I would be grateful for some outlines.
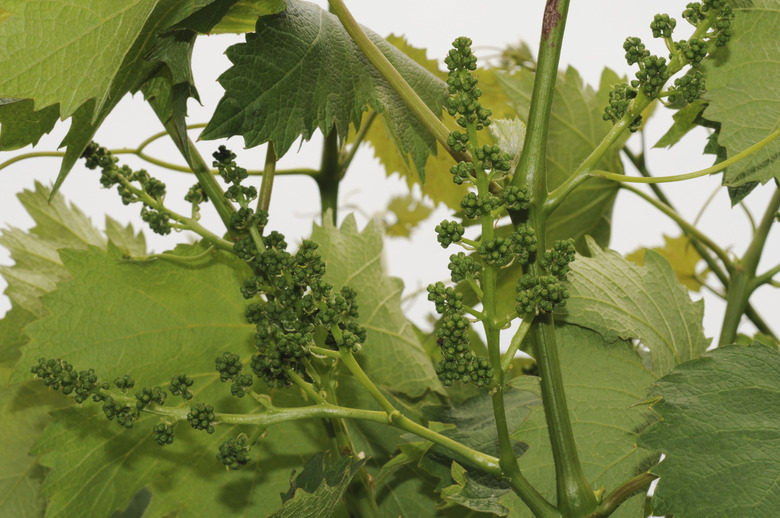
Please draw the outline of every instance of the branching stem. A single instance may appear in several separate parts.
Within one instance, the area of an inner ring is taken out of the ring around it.
[[[578,183],[564,184],[550,196],[557,196],[551,203],[548,197],[546,162],[547,139],[561,48],[569,4],[569,0],[548,0],[544,17],[538,62],[527,126],[527,138],[511,184],[528,187],[531,200],[527,223],[535,230],[538,246],[535,261],[529,265],[528,272],[534,276],[542,275],[540,260],[546,248],[546,219],[549,214]],[[534,320],[535,358],[540,371],[542,396],[555,467],[558,509],[563,516],[583,517],[597,507],[596,497],[581,467],[567,407],[552,315],[544,312]],[[622,131],[618,123],[611,132],[612,140],[605,139],[591,155],[594,165]],[[522,223],[522,216],[510,213],[515,226]],[[586,161],[583,167],[589,170],[593,167]],[[626,119],[626,125],[632,122]]]
[[[756,281],[756,272],[766,241],[769,232],[775,220],[775,215],[780,207],[780,189],[776,189],[762,218],[744,255],[737,265],[732,276],[727,292],[727,305],[719,342],[721,346],[733,343],[736,338],[740,321],[747,307],[750,295],[759,285]]]
[[[209,242],[214,247],[222,250],[233,251],[233,244],[226,240],[214,234],[204,227],[194,219],[183,216],[170,210],[160,201],[150,196],[144,191],[136,187],[126,178],[121,175],[117,175],[117,177],[124,187],[131,191],[141,202],[156,210],[167,214],[170,218],[179,223],[185,228],[199,235]]]
[[[173,119],[164,120],[160,119],[168,134],[195,175],[200,185],[217,211],[226,229],[230,232],[231,226],[231,216],[235,211],[235,207],[224,197],[224,192],[194,144],[189,138],[185,130],[180,130]]]

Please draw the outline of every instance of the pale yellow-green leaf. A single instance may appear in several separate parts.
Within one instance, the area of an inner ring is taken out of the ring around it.
[[[433,207],[427,204],[423,201],[417,200],[410,195],[396,196],[392,198],[388,205],[388,212],[394,216],[395,221],[385,224],[385,231],[386,235],[400,237],[409,237],[412,231],[416,228],[418,224],[424,220],[431,214]]]
[[[697,292],[701,289],[702,284],[696,270],[696,266],[702,259],[700,255],[692,245],[689,237],[682,235],[674,238],[664,234],[665,246],[650,248],[659,253],[669,262],[677,277],[678,281],[692,291]],[[640,248],[625,257],[641,267],[644,263],[644,259],[646,248]]]

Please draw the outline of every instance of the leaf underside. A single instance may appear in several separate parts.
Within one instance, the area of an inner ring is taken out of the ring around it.
[[[664,375],[679,363],[694,358],[706,350],[710,341],[703,335],[703,301],[692,302],[686,289],[680,285],[668,262],[659,253],[649,250],[645,253],[644,267],[630,262],[614,251],[601,249],[590,240],[591,258],[578,256],[572,264],[569,276],[571,296],[564,310],[556,315],[563,320],[599,332],[607,341],[636,339],[651,352],[654,374]]]
[[[751,2],[735,2],[733,27],[734,35],[722,52],[706,62],[707,99],[709,104],[704,113],[705,118],[722,123],[717,143],[725,147],[730,158],[761,140],[777,129],[780,121],[780,90],[777,86],[780,82],[780,49],[777,44],[777,36],[780,32],[780,0],[756,0]],[[731,188],[755,182],[765,183],[772,179],[780,181],[780,139],[776,139],[749,157],[729,167],[724,174],[723,183]]]
[[[248,148],[273,140],[277,155],[281,157],[300,136],[307,141],[318,128],[326,136],[334,127],[342,139],[347,138],[350,125],[359,126],[363,112],[370,108],[379,113],[399,144],[403,156],[409,155],[423,181],[426,160],[429,154],[435,153],[435,141],[393,89],[353,42],[337,18],[314,4],[289,0],[287,11],[258,19],[255,33],[247,34],[246,43],[231,46],[225,53],[234,65],[219,77],[219,82],[226,90],[211,120],[201,135],[202,139],[226,138],[236,135],[242,135]],[[366,30],[369,37],[435,113],[440,113],[446,91],[444,83],[373,32]]]
[[[620,340],[608,344],[598,333],[573,325],[558,325],[556,329],[557,345],[560,352],[561,366],[570,417],[582,467],[594,491],[603,486],[608,494],[619,485],[649,468],[657,461],[658,456],[655,452],[635,447],[639,432],[656,419],[646,407],[635,405],[644,398],[645,390],[656,378],[644,365],[631,343]],[[549,500],[555,502],[555,472],[543,406],[539,405],[511,436],[528,444],[528,450],[519,461],[525,477]],[[499,501],[511,511],[510,516],[532,517],[531,512],[514,493],[509,493]],[[633,497],[621,506],[612,516],[619,518],[638,516],[644,498]],[[537,377],[522,376],[509,381],[510,385],[528,390],[540,391]]]
[[[725,346],[706,353],[700,358],[681,364],[651,387],[650,396],[661,398],[651,407],[662,419],[641,434],[639,445],[663,451],[665,459],[650,471],[660,477],[653,499],[654,515],[673,515],[677,518],[756,516],[775,516],[780,505],[780,486],[777,481],[780,470],[780,414],[776,411],[780,406],[780,354],[774,349],[755,343],[749,346]]]

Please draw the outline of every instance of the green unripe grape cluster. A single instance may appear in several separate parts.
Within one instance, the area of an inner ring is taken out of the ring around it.
[[[651,30],[654,38],[671,38],[673,30],[676,26],[676,20],[672,18],[667,14],[656,14],[653,21],[650,25]]]
[[[639,61],[640,69],[636,72],[637,84],[631,85],[637,87],[649,98],[656,98],[664,85],[670,76],[667,66],[667,62],[665,58],[652,55],[643,58]]]
[[[681,40],[675,43],[675,45],[681,56],[693,67],[698,67],[707,55],[708,51],[707,44],[704,40],[697,38],[692,38],[689,40]]]
[[[564,307],[569,294],[565,284],[567,275],[570,270],[569,264],[575,259],[575,245],[572,239],[555,241],[552,249],[545,251],[539,263],[548,274],[537,277],[527,274],[522,276],[515,287],[518,294],[516,298],[516,310],[519,315],[534,315],[543,312],[551,312],[557,307]]]
[[[176,396],[180,396],[186,401],[192,399],[194,395],[189,389],[194,383],[193,379],[185,374],[179,374],[173,376],[168,387],[172,395]]]
[[[721,47],[729,41],[733,34],[731,25],[734,18],[733,8],[724,0],[703,0],[705,1],[688,3],[682,14],[683,18],[698,29],[695,36],[687,40],[672,41],[673,32],[677,25],[676,20],[667,14],[656,14],[650,26],[654,38],[664,38],[670,51],[669,58],[651,55],[639,37],[629,37],[624,41],[625,59],[630,66],[636,64],[640,67],[636,74],[636,79],[627,84],[614,85],[603,118],[614,123],[620,121],[627,112],[639,92],[652,99],[669,95],[671,102],[682,101],[690,103],[700,98],[706,90],[704,75],[700,73],[689,73],[675,80],[674,87],[664,92],[663,87],[672,75],[668,66],[675,64],[672,71],[676,73],[682,64],[697,68],[714,48]],[[631,131],[637,131],[642,119],[637,115],[630,125]]]
[[[164,199],[166,192],[166,187],[164,183],[150,176],[148,172],[143,169],[136,171],[127,166],[117,166],[118,160],[106,149],[92,141],[85,149],[81,156],[85,161],[86,167],[92,170],[100,168],[101,174],[100,183],[107,188],[116,186],[124,205],[138,202],[142,202],[141,217],[155,233],[162,235],[170,234],[172,229],[169,213],[149,206],[146,202],[153,203],[148,200],[144,201],[144,195],[160,203]]]
[[[696,71],[679,78],[675,79],[674,83],[675,91],[670,97],[670,101],[675,101],[678,96],[690,103],[701,97],[705,90],[705,83],[704,76],[700,71]]]
[[[603,119],[615,123],[621,120],[627,112],[632,102],[636,97],[638,92],[636,88],[626,83],[619,83],[613,85],[609,93],[609,103],[605,109],[605,113],[603,115]],[[631,123],[629,128],[632,132],[638,130],[641,124],[641,116],[637,116]]]
[[[174,428],[164,423],[160,423],[155,425],[152,432],[152,437],[155,442],[161,446],[169,445],[173,443],[174,439]]]
[[[216,416],[212,405],[203,403],[197,403],[191,407],[187,415],[187,420],[194,429],[206,431],[209,434],[213,434],[215,430]]]
[[[250,458],[249,454],[250,448],[247,438],[243,435],[239,435],[236,439],[230,439],[226,441],[219,446],[219,451],[216,457],[218,461],[225,465],[228,470],[233,471],[238,470],[244,465],[249,462]]]
[[[448,267],[451,272],[451,280],[456,283],[469,279],[478,280],[482,269],[481,264],[477,262],[471,257],[462,252],[451,255]]]

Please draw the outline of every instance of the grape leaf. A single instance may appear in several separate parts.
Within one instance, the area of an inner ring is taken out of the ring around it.
[[[423,409],[426,418],[430,421],[447,424],[452,427],[439,432],[443,435],[490,455],[498,457],[500,453],[499,442],[496,430],[495,419],[489,397],[486,393],[482,393],[455,407],[429,406]],[[507,390],[504,396],[504,402],[507,418],[507,425],[510,430],[516,429],[533,410],[540,405],[540,400],[537,395],[525,390]],[[465,460],[438,446],[434,446],[433,450],[441,454],[446,454],[462,464],[468,464]],[[527,449],[525,443],[515,442],[514,447],[518,457]]]
[[[62,199],[56,198],[49,202],[51,191],[36,182],[34,191],[26,190],[18,194],[18,198],[36,224],[28,233],[15,228],[5,229],[0,236],[0,244],[9,250],[15,266],[0,266],[0,272],[8,283],[5,293],[14,304],[38,317],[42,317],[45,313],[40,297],[54,289],[57,283],[70,277],[63,265],[57,251],[62,248],[84,249],[90,245],[105,247],[105,239],[84,214],[77,208],[68,204]]]
[[[295,518],[303,516],[314,518],[329,518],[338,504],[349,484],[367,459],[355,461],[350,457],[342,457],[335,462],[328,453],[320,452],[307,461],[302,471],[296,478],[292,480],[290,490],[284,498],[285,502],[281,508],[272,514],[269,518]]]
[[[421,345],[409,322],[400,310],[400,297],[404,286],[400,279],[387,277],[382,269],[382,234],[371,223],[359,232],[353,215],[349,215],[338,229],[334,226],[329,216],[324,218],[325,222],[323,226],[314,225],[312,239],[320,245],[319,251],[327,264],[326,280],[337,290],[346,284],[356,290],[360,316],[358,321],[367,329],[367,338],[357,358],[369,376],[379,387],[412,397],[421,397],[429,390],[440,394],[444,393],[431,362]]]
[[[588,241],[592,257],[578,256],[571,266],[569,290],[571,295],[565,308],[558,316],[565,321],[597,331],[609,342],[619,339],[639,339],[652,355],[653,371],[659,376],[667,373],[677,364],[696,357],[708,347],[709,341],[703,334],[703,301],[692,302],[686,289],[680,285],[668,262],[659,254],[650,250],[645,253],[644,266],[638,266],[626,260],[616,252],[599,248],[593,241]]]
[[[49,316],[27,327],[31,342],[23,348],[15,378],[25,379],[30,362],[41,356],[66,358],[79,369],[94,368],[103,379],[110,380],[125,373],[129,364],[138,370],[131,372],[139,386],[165,385],[174,373],[185,372],[196,379],[196,401],[213,402],[220,411],[256,413],[257,404],[229,397],[226,386],[218,382],[213,359],[226,350],[248,357],[254,348],[252,342],[253,327],[244,320],[245,302],[237,287],[250,273],[246,264],[227,254],[218,254],[205,264],[175,265],[169,262],[127,263],[112,244],[107,252],[94,247],[82,251],[66,250],[60,254],[72,277],[44,299]],[[150,427],[160,421],[157,417],[145,415],[129,431],[107,421],[93,405],[58,412],[56,422],[48,427],[34,449],[42,465],[52,468],[42,491],[50,499],[49,516],[104,516],[124,507],[143,486],[153,493],[147,512],[150,517],[179,512],[191,516],[212,516],[240,514],[265,515],[279,507],[275,496],[289,485],[289,472],[306,458],[325,447],[315,423],[283,424],[270,430],[267,438],[256,445],[256,460],[237,473],[228,474],[215,458],[218,444],[246,429],[234,426],[220,426],[214,436],[192,430],[185,422],[176,427],[177,442],[162,449],[151,440]],[[274,397],[276,404],[295,404],[294,394],[285,390]]]
[[[285,10],[287,5],[285,0],[217,0],[195,13],[176,25],[176,28],[187,28],[204,34],[243,33],[254,32],[258,17],[279,13]]]
[[[0,366],[0,413],[3,417],[3,425],[0,429],[0,456],[3,460],[3,472],[0,478],[0,516],[32,518],[43,515],[46,507],[46,501],[39,495],[46,471],[28,452],[46,424],[51,421],[49,414],[53,409],[67,405],[68,401],[39,384],[27,383],[6,387],[5,382],[11,372],[6,368]]]
[[[22,329],[36,319],[35,315],[13,304],[11,309],[0,322],[0,413],[3,417],[3,425],[0,429],[0,456],[3,460],[3,472],[0,478],[0,516],[18,517],[30,517],[43,516],[46,505],[46,500],[40,497],[40,491],[46,471],[28,452],[43,429],[50,421],[49,412],[58,407],[66,406],[70,403],[38,383],[29,383],[7,386],[13,365],[19,357],[18,349],[28,341]]]
[[[60,114],[63,119],[69,117],[88,100],[95,99],[94,114],[108,103],[112,85],[123,73],[121,69],[124,61],[131,56],[140,61],[145,53],[137,43],[139,36],[166,28],[214,0],[133,0],[119,4],[88,0],[75,4],[61,1],[27,0],[8,0],[4,6],[13,15],[0,24],[1,57],[0,64],[4,71],[0,86],[1,96],[22,99],[33,97],[37,109],[60,104]]]
[[[603,120],[603,111],[608,101],[608,95],[612,84],[620,82],[620,78],[610,69],[604,69],[598,93],[584,83],[575,68],[570,67],[556,81],[547,147],[547,166],[548,190],[553,190],[571,175],[576,168],[601,141],[611,129],[611,124]],[[590,235],[602,246],[607,246],[609,242],[612,206],[619,186],[614,182],[592,179],[577,188],[548,218],[548,243],[560,239],[574,238],[579,251],[585,251],[585,235]],[[521,119],[526,123],[533,89],[534,74],[523,70],[518,74],[496,73],[496,78]],[[617,173],[624,172],[618,152],[627,135],[607,152],[599,163],[598,168]]]
[[[13,15],[0,22],[0,67],[5,71],[0,83],[0,98],[33,99],[35,112],[46,110],[45,117],[52,117],[55,109],[63,120],[72,116],[72,124],[61,145],[68,147],[53,191],[57,190],[103,121],[126,93],[138,90],[148,77],[159,69],[160,63],[144,59],[158,44],[157,34],[215,0],[135,0],[119,3],[90,0],[75,4],[63,1],[29,0],[10,0],[6,6]],[[29,117],[45,118],[25,108],[16,114],[5,114],[3,121],[4,130],[15,136],[22,130],[14,129],[17,123],[29,128]],[[39,127],[32,139],[38,139],[42,131]]]
[[[84,250],[60,250],[60,257],[73,278],[60,284],[58,289],[44,297],[44,303],[50,315],[26,328],[32,341],[22,349],[24,367],[18,367],[16,379],[26,378],[26,369],[40,357],[62,357],[77,365],[88,364],[113,377],[125,373],[123,365],[132,364],[141,372],[133,374],[140,386],[161,383],[167,379],[158,379],[161,371],[169,369],[166,358],[174,351],[187,351],[181,359],[183,364],[212,354],[199,351],[188,343],[212,343],[211,347],[229,347],[231,343],[240,347],[249,344],[252,327],[244,318],[244,303],[236,288],[248,273],[244,265],[225,257],[206,268],[187,267],[166,262],[133,263],[122,259],[120,251],[110,243],[108,254],[95,247]],[[209,301],[219,308],[200,309],[203,304],[193,305],[192,300]],[[40,337],[60,329],[56,339],[49,341]],[[137,351],[148,347],[154,350],[140,355]],[[66,347],[77,347],[72,353]],[[149,345],[150,340],[159,346]]]
[[[658,455],[646,450],[638,449],[635,444],[639,432],[656,419],[646,408],[633,406],[644,397],[646,387],[657,378],[643,364],[631,344],[620,340],[607,344],[597,333],[577,326],[560,325],[555,328],[568,407],[582,467],[594,490],[604,487],[608,493],[622,483],[645,470],[656,461]],[[530,482],[550,501],[555,501],[555,474],[544,411],[542,405],[532,408],[531,414],[511,436],[528,444],[528,449],[520,461],[521,469]],[[508,493],[499,502],[511,510],[510,516],[531,517],[531,513],[514,493]],[[611,516],[618,517],[637,516],[642,505],[642,497],[634,497]],[[520,376],[508,382],[517,388],[539,391],[538,378],[530,376]]]
[[[395,218],[395,222],[391,223],[386,223],[385,230],[386,235],[400,237],[410,237],[412,230],[416,227],[431,214],[434,208],[421,201],[416,199],[410,195],[393,197],[388,204],[388,212],[392,213]]]
[[[443,495],[452,503],[472,509],[483,509],[489,507],[500,508],[496,497],[511,491],[511,487],[505,482],[485,474],[470,466],[467,459],[441,447],[424,441],[401,444],[402,464],[416,463],[416,477],[431,476],[439,480],[436,491],[450,487]],[[483,392],[457,406],[426,405],[422,409],[430,428],[469,447],[497,457],[499,449],[496,427],[489,396]],[[504,402],[509,430],[515,429],[529,414],[532,407],[539,405],[540,401],[538,396],[527,391],[509,390],[505,393]],[[478,495],[471,491],[472,487],[458,486],[458,479],[452,476],[453,461],[461,464],[467,470],[467,477],[482,488],[489,487],[493,492],[480,490]],[[527,448],[523,442],[513,441],[513,448],[517,457],[522,456]],[[452,514],[459,516],[456,508]]]
[[[390,482],[377,490],[377,498],[382,516],[395,517],[438,518],[460,518],[464,515],[461,508],[442,510],[437,507],[440,502],[439,496],[434,484],[428,480],[419,470],[415,471],[408,467],[398,471]]]
[[[410,163],[403,154],[399,153],[398,144],[391,131],[384,122],[374,121],[366,133],[365,141],[372,147],[375,156],[385,169],[387,176],[397,173],[405,180],[409,188],[417,184],[424,195],[430,197],[434,203],[442,202],[452,208],[458,209],[466,189],[453,183],[450,168],[454,165],[454,161],[447,151],[437,142],[435,153],[428,156],[425,166],[425,182],[421,183],[414,162]],[[391,35],[386,40],[410,58],[441,80],[446,80],[447,74],[439,70],[438,62],[427,58],[425,50],[413,47],[402,37]],[[457,128],[453,118],[445,116],[442,121],[452,130]],[[483,86],[480,82],[480,88],[484,90]]]
[[[501,483],[494,478],[487,476],[483,473],[470,473],[461,466],[453,461],[451,472],[455,484],[442,489],[442,497],[451,504],[456,504],[474,511],[484,512],[499,516],[505,516],[509,513],[508,509],[499,503],[500,498],[512,490],[506,483]]]
[[[696,266],[702,259],[697,250],[691,245],[691,241],[689,237],[682,235],[675,237],[664,235],[665,246],[661,247],[655,247],[651,249],[663,256],[669,263],[676,275],[679,282],[690,290],[695,292],[699,291],[702,285],[696,271]],[[647,248],[641,248],[625,257],[641,267],[644,263],[644,256]]]
[[[778,127],[780,116],[780,92],[777,87],[780,82],[780,50],[777,45],[777,35],[780,31],[780,2],[776,0],[755,0],[750,2],[735,2],[734,9],[735,18],[732,24],[734,35],[722,52],[706,62],[707,99],[709,103],[704,115],[707,119],[720,122],[721,128],[718,143],[726,148],[730,158],[764,138]],[[749,157],[729,167],[724,175],[723,183],[733,188],[750,182],[765,183],[773,178],[780,181],[780,140],[775,140]]]
[[[679,110],[674,113],[673,118],[674,122],[667,132],[659,139],[653,147],[656,148],[671,147],[678,143],[687,133],[697,126],[696,122],[706,105],[705,101],[698,99]]]
[[[25,191],[19,194],[19,199],[37,224],[28,234],[17,229],[4,230],[0,242],[9,249],[16,264],[2,269],[3,276],[10,282],[7,294],[15,301],[22,303],[24,307],[12,301],[12,308],[0,322],[0,362],[9,368],[19,359],[19,348],[28,341],[22,329],[46,313],[38,298],[55,288],[57,282],[70,278],[56,251],[62,247],[85,248],[90,244],[105,246],[104,240],[80,211],[59,198],[47,202],[51,191],[37,183],[35,192]],[[4,426],[0,432],[0,444],[9,445],[8,451],[2,453],[6,474],[0,483],[0,516],[41,516],[46,502],[38,496],[46,471],[28,451],[50,420],[49,412],[56,408],[70,406],[70,402],[35,381],[6,387],[10,370],[0,378],[0,396]],[[124,228],[109,218],[107,224],[110,236],[130,235],[123,241],[135,244],[134,250],[141,255],[145,252],[143,238],[133,238],[132,229]]]
[[[18,358],[18,349],[27,342],[27,338],[24,334],[23,330],[26,325],[36,320],[36,316],[32,313],[12,303],[11,309],[9,309],[0,321],[0,368],[11,368]],[[7,383],[7,379],[0,377],[0,391]]]
[[[110,216],[106,216],[106,237],[123,252],[135,256],[143,256],[146,252],[146,245],[143,233],[140,231],[136,234],[131,224],[129,224],[125,227],[122,226]]]
[[[666,458],[650,471],[660,477],[653,499],[654,515],[673,515],[678,518],[753,516],[774,516],[780,506],[780,486],[777,481],[780,470],[780,416],[777,411],[780,404],[780,353],[759,343],[748,346],[726,346],[704,353],[701,357],[681,364],[651,387],[649,396],[659,398],[651,407],[662,419],[641,434],[639,446],[661,450]]]
[[[327,135],[334,127],[343,140],[347,138],[350,124],[357,126],[367,106],[379,113],[399,143],[404,156],[409,155],[423,180],[427,156],[435,151],[435,140],[353,42],[337,18],[314,4],[290,0],[285,13],[258,18],[255,33],[248,34],[246,43],[231,46],[225,53],[234,65],[218,78],[226,91],[200,138],[211,139],[242,135],[248,148],[273,140],[278,157],[282,156],[300,135],[307,141],[317,128]],[[440,113],[446,91],[445,84],[373,32],[367,31],[368,35],[434,112]]]
[[[14,150],[29,145],[36,145],[41,137],[51,131],[58,119],[58,111],[55,105],[33,111],[33,101],[29,99],[6,99],[0,99],[0,150]]]

